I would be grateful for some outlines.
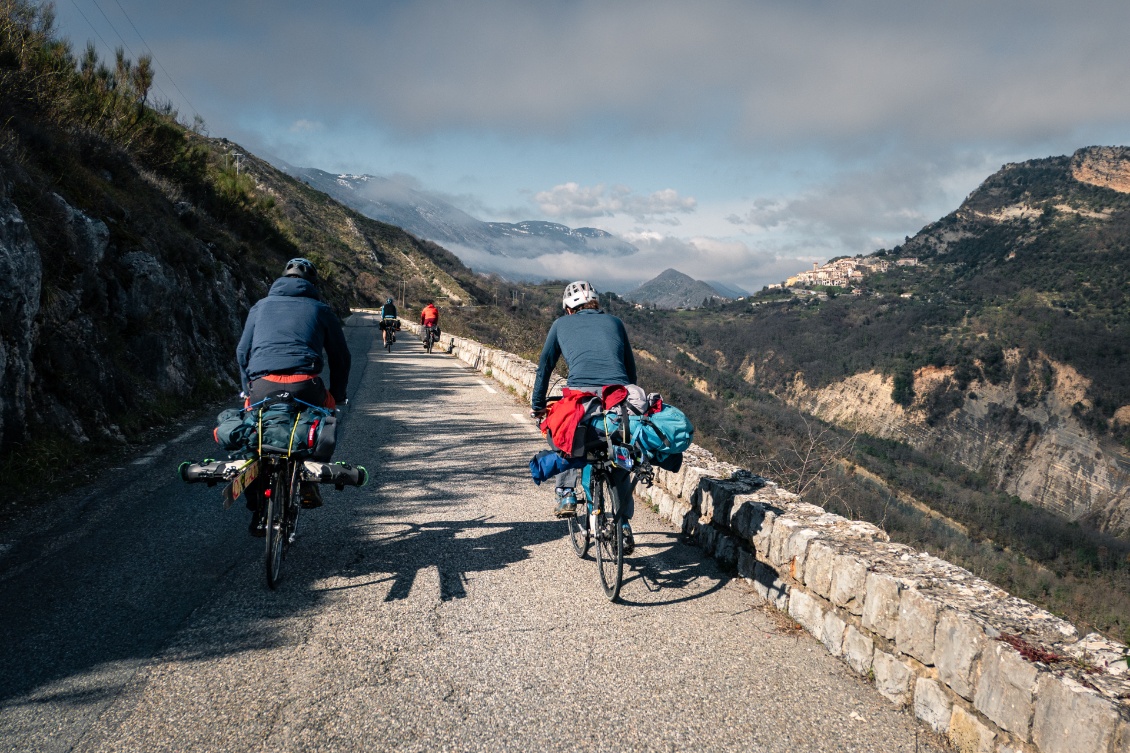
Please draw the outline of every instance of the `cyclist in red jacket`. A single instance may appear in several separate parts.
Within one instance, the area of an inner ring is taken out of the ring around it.
[[[436,328],[438,335],[439,325],[439,312],[433,302],[429,301],[425,307],[421,312],[420,319],[420,323],[425,326],[432,326]]]

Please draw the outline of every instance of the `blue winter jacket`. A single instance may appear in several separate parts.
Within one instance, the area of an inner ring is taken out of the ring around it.
[[[320,374],[323,368],[323,348],[328,359],[330,374],[329,392],[339,404],[346,399],[351,357],[339,319],[329,306],[321,301],[315,286],[307,280],[295,277],[282,277],[275,281],[268,294],[251,308],[237,350],[237,356],[244,392],[248,391],[250,381],[268,374]]]
[[[598,388],[612,384],[635,384],[637,379],[634,357],[625,328],[621,320],[600,310],[582,309],[573,314],[559,317],[551,327],[541,354],[531,400],[533,410],[545,409],[550,377],[560,357],[564,355],[568,368],[567,385],[572,388]]]

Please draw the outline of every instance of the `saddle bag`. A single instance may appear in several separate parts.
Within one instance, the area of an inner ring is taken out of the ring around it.
[[[218,417],[214,437],[223,448],[234,453],[258,453],[263,451],[312,458],[316,460],[330,460],[336,447],[337,435],[337,417],[327,409],[287,402],[276,402],[265,407],[249,410],[226,409]]]
[[[329,459],[336,445],[336,418],[326,409],[286,402],[272,404],[251,413],[256,423],[259,435],[253,447],[257,450],[325,459]]]
[[[255,426],[245,420],[245,413],[237,409],[226,409],[217,416],[217,426],[214,430],[213,435],[217,443],[224,449],[230,451],[241,451],[249,448],[255,432]]]

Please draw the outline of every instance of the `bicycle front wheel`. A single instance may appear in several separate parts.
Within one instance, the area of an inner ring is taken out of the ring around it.
[[[594,476],[592,482],[594,497],[599,501],[602,497],[608,501],[598,507],[603,511],[599,514],[596,536],[597,563],[602,587],[608,599],[614,602],[618,597],[623,579],[623,527],[620,512],[620,502],[617,490],[606,478],[598,478]]]
[[[281,573],[284,547],[288,534],[286,530],[285,513],[289,497],[289,480],[285,468],[276,468],[272,474],[268,490],[266,518],[266,577],[269,588],[275,589],[281,578]]]

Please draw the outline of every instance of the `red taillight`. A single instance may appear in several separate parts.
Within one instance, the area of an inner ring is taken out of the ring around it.
[[[271,497],[271,491],[270,489],[266,489],[265,491],[264,489],[264,497],[268,498]]]

